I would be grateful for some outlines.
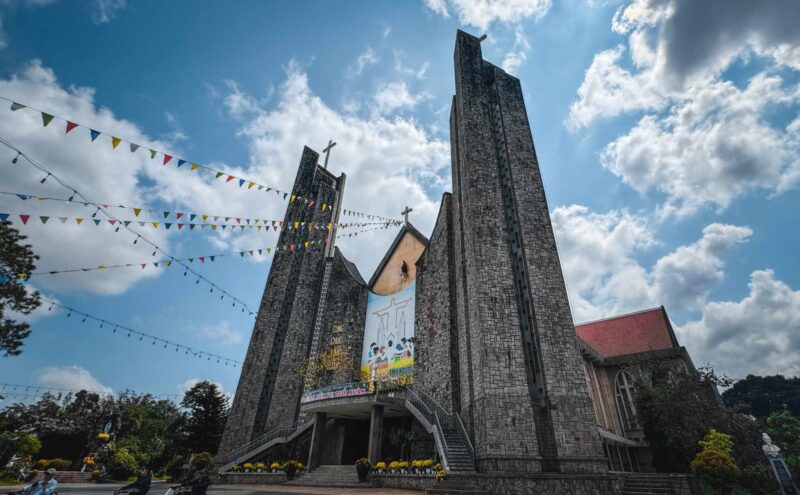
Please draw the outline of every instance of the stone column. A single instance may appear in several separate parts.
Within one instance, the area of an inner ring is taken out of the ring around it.
[[[309,471],[319,466],[322,453],[324,446],[325,428],[327,420],[327,415],[323,412],[317,412],[314,416],[314,423],[310,448],[309,451],[308,467]]]
[[[371,463],[376,463],[380,460],[381,454],[381,443],[383,431],[384,415],[384,406],[376,404],[372,406],[370,430],[368,453],[368,457]]]

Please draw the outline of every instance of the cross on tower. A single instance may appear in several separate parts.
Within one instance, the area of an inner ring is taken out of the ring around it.
[[[327,166],[331,149],[338,143],[331,141],[333,140],[329,140],[329,142],[327,146],[322,150],[325,155],[324,168],[327,169]]]
[[[407,206],[406,206],[404,210],[400,213],[404,215],[405,219],[405,223],[408,224],[408,214],[414,210],[412,209]]]

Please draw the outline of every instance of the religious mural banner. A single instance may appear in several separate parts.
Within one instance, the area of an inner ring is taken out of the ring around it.
[[[370,389],[366,383],[350,383],[352,384],[335,385],[314,390],[304,395],[301,399],[301,404],[304,404],[321,400],[349,397],[354,397],[367,395],[371,393]]]
[[[415,283],[414,281],[402,290],[390,295],[380,295],[370,292],[368,296],[367,310],[361,364],[361,376],[363,381],[401,381],[406,384],[413,373],[414,345]]]

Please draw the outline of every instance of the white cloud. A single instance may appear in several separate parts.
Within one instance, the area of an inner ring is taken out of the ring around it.
[[[430,138],[424,128],[411,119],[398,116],[391,119],[375,112],[365,118],[336,112],[310,90],[306,73],[293,62],[286,69],[287,77],[272,108],[265,105],[256,107],[251,118],[244,122],[240,134],[250,143],[251,159],[245,174],[262,179],[266,184],[278,184],[288,189],[294,178],[304,145],[319,151],[332,138],[339,144],[332,152],[329,168],[335,174],[347,172],[347,184],[342,207],[396,218],[403,206],[410,205],[415,211],[411,218],[422,232],[430,232],[438,209],[439,197],[429,198],[423,186],[441,187],[442,178],[449,176],[449,143]],[[381,245],[388,247],[397,230],[362,233],[356,238],[339,239],[339,244],[348,258],[356,261],[362,274],[368,278],[382,255]],[[265,218],[282,218],[286,203],[272,201],[265,205],[261,195],[252,195],[251,209],[262,211]],[[245,233],[227,241],[237,248],[252,247],[255,234]],[[208,196],[202,184],[192,184],[185,201]],[[240,194],[227,198],[231,209],[245,200],[249,195]]]
[[[420,101],[424,98],[424,95],[416,94],[412,94],[404,81],[396,81],[381,86],[374,95],[375,109],[382,114],[387,114],[403,108],[412,108]]]
[[[551,0],[425,0],[427,7],[438,14],[448,18],[450,11],[454,12],[461,23],[471,25],[483,30],[488,29],[490,25],[496,22],[513,23],[519,22],[532,17],[538,18],[544,15],[549,9],[551,5]]]
[[[520,67],[526,60],[531,48],[523,30],[519,25],[515,29],[515,41],[511,50],[505,55],[501,66],[504,71],[511,74],[516,74]]]
[[[176,388],[179,395],[178,402],[182,401],[185,394],[193,387],[202,381],[207,381],[217,386],[220,392],[228,398],[229,405],[233,399],[233,392],[226,391],[220,382],[212,380],[195,377],[186,380],[182,383],[177,384]]]
[[[84,390],[102,393],[112,393],[112,389],[104,385],[88,371],[80,366],[73,365],[71,366],[49,366],[38,372],[38,382],[40,386],[72,390]]]
[[[676,329],[680,341],[689,348],[695,362],[710,362],[717,370],[739,378],[746,373],[766,374],[783,374],[787,376],[800,376],[800,291],[794,290],[785,283],[775,279],[772,269],[752,272],[749,284],[749,293],[740,301],[711,302],[706,305],[699,320],[690,322]]]
[[[109,137],[101,136],[92,144],[87,128],[77,128],[64,136],[64,122],[55,120],[43,129],[41,114],[25,109],[11,113],[6,106],[0,123],[0,135],[66,180],[91,199],[119,204],[147,206],[149,197],[140,184],[140,177],[161,172],[146,156],[144,149],[133,155],[126,149],[112,150]],[[116,233],[111,225],[94,226],[91,221],[92,208],[55,202],[26,200],[5,196],[0,199],[0,211],[51,216],[53,220],[43,226],[35,215],[25,227],[12,215],[16,225],[39,256],[37,271],[43,271],[118,263],[127,263],[150,259],[151,251],[143,243],[133,244],[134,236],[123,229]],[[57,82],[54,72],[35,60],[9,79],[0,80],[0,94],[134,141],[151,144],[159,149],[171,149],[169,143],[148,137],[133,123],[116,117],[109,109],[95,107],[92,88],[71,87],[67,90]],[[53,290],[84,290],[105,294],[120,294],[137,281],[159,275],[156,271],[147,270],[121,269],[111,278],[100,272],[42,276],[32,280],[39,288]],[[53,179],[40,183],[44,175],[21,160],[3,178],[4,191],[41,194],[56,197],[69,197],[71,192],[57,185]],[[166,232],[150,229],[144,235],[164,248],[169,249]],[[82,225],[63,225],[55,219],[60,215],[86,218]],[[0,151],[0,160],[8,164],[16,153],[4,147]],[[97,246],[103,246],[102,252],[97,252]],[[97,218],[105,218],[99,212]]]
[[[405,60],[407,56],[403,50],[396,49],[393,50],[394,66],[395,71],[402,76],[418,79],[425,79],[430,65],[429,61],[424,61],[417,69],[406,64]]]
[[[365,52],[359,55],[354,64],[348,67],[349,76],[353,77],[361,75],[366,67],[377,64],[380,60],[371,47],[368,47]]]
[[[800,173],[800,134],[793,128],[779,129],[767,122],[765,114],[777,104],[800,102],[800,89],[783,89],[780,77],[760,74],[752,79],[746,88],[740,89],[729,82],[719,82],[690,88],[686,99],[674,105],[666,117],[645,116],[626,134],[611,142],[602,152],[602,164],[628,184],[642,193],[653,190],[664,194],[667,199],[663,213],[689,214],[705,204],[724,209],[735,199],[755,190],[764,190],[771,194],[784,192],[795,184]]]
[[[236,329],[232,328],[230,322],[225,320],[213,325],[204,326],[198,329],[198,333],[205,337],[225,345],[241,343],[243,339],[242,334],[237,331]]]
[[[634,70],[623,68],[623,46],[597,53],[578,91],[578,99],[572,104],[567,125],[572,131],[588,126],[595,120],[633,112],[646,113],[631,130],[608,145],[603,152],[603,164],[641,194],[654,190],[666,198],[661,214],[689,214],[704,206],[725,209],[733,200],[755,191],[778,195],[795,185],[800,175],[800,140],[797,128],[775,125],[775,110],[793,112],[800,103],[800,86],[789,86],[771,68],[754,73],[744,89],[724,79],[726,69],[737,59],[756,57],[773,64],[800,71],[800,33],[793,19],[800,16],[800,3],[792,0],[776,0],[762,5],[744,0],[631,0],[617,11],[612,21],[612,30],[628,37],[629,54]]]
[[[93,0],[93,8],[92,19],[94,23],[101,24],[109,23],[113,19],[119,15],[119,13],[127,7],[127,0]]]
[[[596,213],[583,206],[573,205],[553,209],[552,218],[572,308],[576,321],[584,321],[662,305],[672,312],[684,312],[698,310],[704,304],[710,291],[723,277],[724,258],[736,244],[746,241],[752,233],[750,228],[719,224],[711,224],[704,229],[702,237],[693,243],[681,246],[658,259],[650,269],[643,267],[635,257],[645,250],[657,246],[658,242],[646,218],[623,211]]]

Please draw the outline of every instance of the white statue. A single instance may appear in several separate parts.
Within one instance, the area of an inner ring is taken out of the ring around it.
[[[766,433],[762,433],[762,439],[764,442],[762,449],[768,457],[776,457],[780,455],[781,450],[778,446],[773,444],[770,436]]]

